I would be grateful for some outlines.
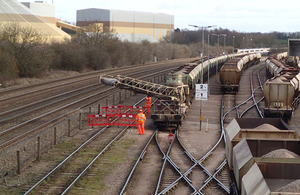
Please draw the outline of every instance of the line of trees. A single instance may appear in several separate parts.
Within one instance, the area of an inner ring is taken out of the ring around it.
[[[95,29],[95,33],[80,33],[68,40],[61,42],[53,42],[49,37],[42,35],[35,29],[22,27],[17,23],[10,23],[6,24],[0,24],[0,83],[5,86],[5,81],[12,79],[26,77],[42,77],[45,72],[53,70],[68,70],[81,72],[85,70],[97,70],[145,63],[153,61],[154,57],[159,60],[195,57],[200,55],[202,46],[202,30],[194,31],[176,29],[170,37],[166,37],[159,43],[151,43],[148,41],[143,41],[139,43],[123,42],[118,39],[115,33],[106,29],[101,33]],[[222,28],[205,31],[204,46],[204,55],[210,54],[212,56],[220,55],[224,52],[229,53],[233,52],[233,47],[238,48],[261,47],[286,47],[286,38],[300,38],[300,33],[280,33],[276,32],[270,33],[241,33]],[[226,34],[226,37],[219,36],[219,48],[218,45],[218,37],[211,34]],[[210,43],[208,48],[207,39],[209,33],[210,35]]]
[[[52,42],[49,37],[41,35],[38,31],[32,28],[26,28],[21,26],[17,23],[10,23],[8,24],[0,24],[0,84],[7,80],[23,77],[42,77],[43,73],[52,70],[68,70],[81,72],[87,69],[92,70],[97,70],[118,67],[128,65],[141,64],[153,61],[154,56],[159,60],[191,57],[192,53],[191,49],[185,45],[165,43],[151,43],[147,41],[142,41],[141,43],[123,42],[119,40],[115,34],[110,32],[106,29],[103,33],[84,33],[76,35],[70,40],[66,40],[63,42]]]
[[[210,37],[210,45],[217,45],[217,41],[218,37],[212,35],[214,34],[219,35],[226,34],[225,41],[225,45],[230,46],[236,48],[250,48],[269,47],[274,48],[287,47],[287,39],[292,38],[300,38],[300,32],[288,33],[281,32],[259,33],[261,32],[250,33],[231,31],[227,29],[217,28],[219,29],[204,30],[205,35],[204,36],[204,42],[207,43],[208,35],[209,33]],[[187,29],[176,29],[172,35],[170,42],[178,44],[190,44],[202,41],[202,29],[191,31]],[[220,35],[219,40],[219,44],[224,46],[224,37]]]

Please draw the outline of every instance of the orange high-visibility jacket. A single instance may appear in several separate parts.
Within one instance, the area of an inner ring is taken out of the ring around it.
[[[139,113],[136,117],[136,122],[137,120],[138,124],[144,123],[145,120],[146,122],[146,119],[145,114],[141,113]]]
[[[146,97],[146,100],[145,107],[151,107],[151,97]]]

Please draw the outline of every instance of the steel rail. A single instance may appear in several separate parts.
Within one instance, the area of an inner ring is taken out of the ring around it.
[[[21,139],[39,130],[40,130],[48,125],[49,125],[66,117],[75,113],[79,111],[79,110],[91,105],[92,104],[98,101],[97,99],[96,101],[88,103],[78,108],[67,113],[57,117],[52,120],[49,121],[39,126],[24,133],[18,136],[13,138],[13,139],[7,141],[7,142],[0,144],[0,149],[1,149],[11,144],[16,142]],[[112,93],[108,94],[107,93],[105,97],[110,96]],[[114,88],[112,87],[108,89],[106,90],[113,90]]]
[[[215,180],[221,188],[225,190],[228,194],[229,193],[229,189],[223,184],[215,177],[216,173],[214,175],[209,172],[205,167],[201,164],[203,160],[201,160],[201,159],[197,161],[192,155],[192,154],[188,152],[188,151],[184,146],[180,140],[178,135],[177,137],[178,137],[177,139],[182,148],[184,149],[187,156],[195,163],[193,167],[193,168],[197,165],[199,165],[203,170],[209,177],[210,178]],[[205,182],[205,183],[197,192],[202,194],[201,191],[209,182]],[[190,168],[184,175],[187,175],[191,170]],[[216,143],[218,145],[219,143],[220,142]],[[224,160],[226,161],[226,159]],[[226,164],[226,162],[224,163]],[[222,138],[222,135],[221,136]],[[218,171],[218,168],[217,169]]]
[[[159,148],[164,157],[163,158],[164,160],[159,177],[157,184],[157,186],[154,194],[157,195],[157,194],[160,195],[165,193],[168,191],[177,184],[179,180],[183,178],[190,187],[194,189],[195,192],[196,190],[196,188],[191,184],[192,182],[191,180],[187,178],[188,177],[181,173],[178,167],[171,159],[168,155],[169,155],[171,148],[173,144],[177,138],[177,136],[175,136],[175,137],[170,144],[166,153],[163,152],[158,142],[157,138],[156,136],[156,141]],[[170,185],[162,191],[160,192],[158,192],[160,186],[161,180],[165,167],[165,166],[167,162],[169,163],[180,176],[179,178],[178,178]]]
[[[209,177],[212,177],[222,189],[228,193],[230,192],[228,188],[224,185],[216,178],[215,179],[216,172],[213,176],[209,171],[208,172],[205,168],[201,163],[208,157],[219,144],[222,140],[223,136],[225,139],[223,128],[219,139],[215,145],[214,145],[210,151],[209,151],[199,160],[194,159],[192,155],[187,151],[181,142],[178,136],[177,132],[176,131],[176,136],[177,140],[184,150],[188,157],[192,158],[191,159],[194,163],[194,165],[189,168],[184,174],[180,173],[180,177],[176,180],[170,185],[158,194],[163,194],[167,192],[169,190],[182,178],[187,178],[187,176],[192,170],[195,166],[199,165]],[[205,188],[205,186],[210,182],[206,182],[199,190],[196,190],[195,189],[189,181],[191,180],[187,181],[187,182],[195,191],[191,194],[202,194],[201,190]],[[169,157],[167,156],[167,154],[165,158]],[[157,193],[158,192],[154,193],[157,194]]]
[[[96,138],[97,136],[110,126],[108,125],[99,130],[95,135],[94,135],[82,144],[74,151],[68,156],[58,165],[47,174],[33,186],[23,195],[26,195],[28,194],[39,185],[46,179],[50,176],[57,170],[68,160],[76,153],[86,145]],[[121,131],[99,154],[91,161],[87,167],[83,170],[85,172],[95,161],[108,147],[112,143],[128,128],[128,126],[121,130]],[[66,189],[69,190],[74,183],[75,180],[77,181],[79,177],[77,177]],[[134,105],[137,105],[142,102],[145,98],[145,97],[143,98]],[[83,174],[83,171],[81,174],[79,174],[80,178]],[[116,117],[116,119],[114,121],[118,119]],[[63,192],[65,193],[66,190]]]
[[[237,118],[240,118],[240,115],[238,109],[236,98],[236,93],[234,98],[235,106],[237,114]]]
[[[124,192],[130,180],[132,175],[136,168],[138,164],[144,155],[148,146],[152,140],[154,136],[157,136],[158,129],[155,131],[154,132],[149,140],[142,151],[136,162],[127,178],[120,193],[118,194],[122,195]],[[158,99],[154,100],[151,104],[151,107],[157,100]],[[145,97],[141,100],[143,100],[147,97]],[[127,112],[130,110],[128,109],[126,112]]]
[[[114,90],[114,88],[112,87],[105,90],[92,95],[86,97],[75,101],[71,103],[65,105],[59,108],[53,110],[49,112],[43,114],[39,116],[33,118],[24,122],[14,126],[5,130],[0,132],[0,136],[2,136],[16,129],[33,122],[37,121],[37,120],[54,113],[65,109],[74,105],[78,103],[85,102],[87,99],[98,96],[99,95],[102,93],[107,92]],[[84,106],[79,106],[81,107],[75,109],[73,110],[78,110],[79,108],[86,107]]]
[[[156,135],[155,139],[157,144],[159,148],[159,149],[163,155],[164,162],[163,162],[160,173],[156,187],[155,192],[154,194],[157,195],[158,193],[158,192],[162,178],[162,176],[166,163],[168,158],[167,158],[165,153],[162,150],[158,142],[157,137]],[[174,139],[169,145],[167,152],[168,153],[174,142],[172,142],[176,139]]]
[[[258,69],[260,67],[258,67],[256,68],[251,71],[250,78],[251,95],[245,102],[250,101],[248,100],[252,99],[254,103],[246,109],[244,111],[240,116],[240,118],[253,107],[256,106],[256,109],[261,118],[263,118],[263,117],[262,113],[258,107],[258,104],[264,99],[264,95],[259,101],[256,102],[254,92],[260,88],[262,89],[261,83],[260,81],[260,86],[259,86],[254,89],[253,88],[253,81],[252,76],[254,71]],[[264,67],[263,67],[258,71],[258,75],[259,73]]]
[[[40,184],[51,175],[58,169],[68,160],[76,153],[87,144],[92,140],[94,139],[109,126],[107,124],[107,126],[98,131],[95,135],[90,138],[81,145],[74,151],[68,156],[58,165],[47,174],[39,181],[26,192],[23,194],[26,195],[28,194]]]
[[[234,105],[236,106],[230,109],[230,110],[225,113],[224,112],[224,95],[223,95],[221,103],[221,118],[220,116],[221,122],[221,128],[223,133],[224,131],[224,122],[225,118],[228,113],[249,101],[251,99],[253,99],[254,104],[253,104],[249,107],[241,114],[240,114],[239,118],[241,118],[244,114],[245,113],[249,110],[254,106],[256,106],[257,110],[259,110],[258,105],[264,98],[263,96],[259,101],[256,102],[254,98],[254,93],[257,89],[261,88],[261,90],[263,90],[261,81],[260,80],[259,74],[260,72],[264,67],[261,67],[257,74],[259,82],[259,87],[253,89],[253,83],[252,76],[254,69],[251,72],[250,81],[251,92],[251,96],[239,105]],[[224,138],[225,144],[226,144],[225,132],[224,134]],[[236,98],[235,99],[236,101]]]
[[[127,178],[120,193],[118,194],[123,195],[128,184],[138,164],[142,159],[150,143],[157,134],[158,130],[155,130],[148,141],[144,147],[132,169]]]
[[[258,68],[255,69],[254,68],[251,72],[250,78],[251,88],[252,97],[254,104],[255,105],[258,112],[261,118],[263,118],[262,112],[260,110],[258,106],[258,103],[256,102],[254,92],[259,88],[261,88],[262,92],[263,91],[260,81],[259,84],[260,84],[258,88],[257,86],[257,88],[253,90],[253,74],[254,70],[259,69]],[[260,67],[257,74],[261,73],[260,72],[264,67]],[[261,101],[263,99],[262,97]],[[258,77],[259,79],[259,76]]]
[[[205,179],[205,183],[199,190],[199,191],[203,190],[209,183],[212,179],[215,179],[216,181],[216,176],[224,167],[227,163],[227,160],[225,159],[216,170],[214,174],[210,176],[206,181]],[[230,190],[223,185],[222,183],[218,181],[217,184],[224,190],[229,194],[230,194]]]
[[[62,195],[66,194],[76,182],[77,181],[83,176],[86,172],[94,163],[100,156],[101,155],[105,152],[105,150],[121,136],[125,131],[126,130],[127,130],[129,126],[127,126],[119,132],[117,136],[112,139],[104,148],[104,150],[103,148],[99,154],[98,152],[98,154],[84,169],[71,183],[61,194]],[[134,122],[135,118],[133,121]]]
[[[58,88],[63,87],[67,86],[65,85],[73,84],[79,82],[81,82],[85,80],[91,79],[92,78],[86,78],[88,79],[83,79],[81,80],[63,84],[58,85],[46,88],[33,91],[12,97],[4,99],[2,100],[8,100],[16,98],[20,98],[21,96],[23,99],[25,95],[26,97],[26,95],[39,92],[39,93],[43,91],[48,89],[52,89],[56,87]],[[10,110],[2,112],[1,114],[0,112],[0,116],[6,114],[7,114],[13,111],[14,110],[19,109],[17,108]],[[164,68],[160,68],[164,70],[163,72],[170,71],[168,70],[173,70],[173,68],[166,69],[166,67],[162,67]],[[87,88],[87,87],[83,87],[80,89],[84,89]],[[90,87],[94,85],[96,85],[98,84],[94,84],[90,86],[89,87]],[[75,92],[77,90],[71,90]],[[67,93],[62,93],[64,94],[59,94],[62,95]],[[31,105],[32,105],[32,104],[28,104],[28,106]],[[97,77],[93,77],[92,79],[93,79]],[[48,97],[47,99],[43,99],[45,100],[49,99]],[[150,74],[146,75],[149,76],[150,76]],[[157,72],[157,68],[155,71]],[[141,77],[143,78],[146,76]],[[42,101],[41,99],[39,102]],[[55,88],[54,90],[56,90]],[[55,95],[54,97],[56,97]],[[21,108],[20,106],[19,108]],[[33,104],[34,105],[34,102]]]
[[[67,83],[57,85],[48,87],[41,89],[39,89],[25,93],[24,93],[11,97],[0,99],[0,105],[4,103],[2,102],[6,103],[13,102],[14,99],[20,98],[24,98],[26,96],[30,95],[30,98],[36,96],[40,94],[34,95],[32,94],[39,93],[40,93],[44,91],[56,90],[60,88],[65,87],[67,85],[68,85],[81,82],[88,80],[97,78],[95,75],[94,77],[88,78],[83,79]]]
[[[110,88],[92,95],[86,97],[68,104],[64,106],[51,111],[29,120],[17,125],[0,132],[0,137],[10,132],[15,130],[28,124],[36,121],[42,118],[54,113],[65,109],[78,103],[85,102],[87,99],[97,97],[97,96],[103,94],[101,93],[105,93],[105,96],[101,97],[103,98],[107,97],[113,94],[115,90],[120,92],[120,90],[113,88],[115,87],[110,87]],[[28,131],[0,145],[0,149],[9,145],[34,132],[41,129],[41,128],[46,126],[52,123],[53,122],[47,122],[39,126],[38,127]],[[97,100],[86,104],[75,109],[74,110],[78,111],[78,110],[86,107],[98,101],[98,98]],[[155,75],[155,73],[153,73],[146,75],[142,76],[142,78],[147,78],[147,77]],[[63,115],[56,118],[61,118],[66,116],[67,115]],[[170,70],[168,69],[167,70],[163,70],[167,72]]]
[[[83,88],[76,89],[71,91],[56,95],[52,97],[47,98],[33,103],[29,104],[16,108],[0,113],[0,116],[11,113],[18,110],[28,108],[26,107],[37,105],[35,104],[41,103],[45,101],[51,100],[58,97],[66,95],[79,91],[86,90],[87,87],[82,87]],[[20,114],[22,113],[13,116],[13,117],[3,120],[0,121],[0,123],[7,121],[5,120],[10,120],[19,116],[23,116]],[[98,83],[88,86],[89,87],[91,87],[99,85]],[[84,93],[92,91],[94,89],[91,89],[91,90],[83,92],[81,93]],[[98,88],[101,87],[105,86],[101,84],[100,85]],[[59,100],[62,101],[65,99],[68,99],[67,96],[66,98]],[[33,111],[38,109],[40,108],[36,108],[32,110],[30,111]],[[52,105],[50,104],[44,104],[45,106],[48,105]],[[52,104],[59,102],[58,100],[57,102],[53,102]],[[72,96],[68,98],[75,97],[76,96]],[[26,114],[28,113],[26,112],[25,112]],[[169,70],[168,68],[167,71]],[[79,95],[81,94],[76,94]]]
[[[59,78],[48,81],[42,82],[37,84],[21,86],[8,89],[0,90],[0,96],[1,94],[10,93],[8,92],[12,93],[16,91],[23,90],[29,88],[41,86],[49,84],[52,84],[56,82],[62,83],[60,82],[70,80],[82,77],[90,76],[94,77],[95,75],[96,77],[100,74],[107,72],[118,74],[120,72],[124,70],[135,70],[138,68],[140,68],[140,65],[136,65],[134,66],[118,67],[118,69],[117,70],[112,68],[111,69],[101,70],[91,72],[83,73],[78,75],[72,76],[68,76],[63,78]],[[143,64],[143,68],[140,69],[142,69],[146,66],[155,66],[153,67],[164,65],[171,66],[181,62],[189,61],[191,59],[187,60],[184,60],[178,59],[176,60],[172,60],[161,62],[155,63],[151,63]],[[73,81],[69,82],[72,83]]]
[[[141,67],[131,67],[119,68],[116,70],[112,69],[93,72],[85,73],[79,75],[66,77],[61,79],[61,78],[36,84],[33,85],[23,86],[6,90],[0,90],[0,95],[6,93],[11,92],[11,93],[29,88],[29,89],[35,87],[41,86],[54,83],[59,82],[59,84],[54,86],[47,87],[42,89],[35,90],[30,92],[21,94],[22,95],[17,95],[12,97],[0,99],[0,105],[2,101],[6,101],[10,99],[18,98],[22,97],[23,98],[28,94],[44,91],[42,90],[46,89],[50,89],[56,87],[63,87],[64,85],[73,84],[77,82],[82,82],[82,81],[95,78],[98,78],[99,74],[102,74],[108,72],[111,74],[118,74],[125,70],[130,72],[130,70],[135,70],[135,73],[139,68],[141,71],[145,69],[144,65],[141,69]],[[159,68],[163,67],[161,66],[158,65],[165,64],[167,65],[162,68],[170,68],[174,66],[178,63],[180,62],[180,60],[177,62],[173,62],[175,61],[169,62],[153,64],[151,64],[145,65],[147,66],[155,66],[153,67],[159,66]],[[90,76],[89,78],[85,78],[81,79],[78,81],[77,80],[68,82],[63,84],[60,83],[63,81],[70,80],[82,77],[87,77],[85,76]]]
[[[252,85],[251,92],[251,96],[245,100],[241,103],[235,106],[229,110],[224,114],[225,116],[230,112],[235,109],[239,109],[237,108],[245,104],[249,101],[254,98],[254,93],[257,89],[261,88],[261,85],[259,86],[254,89],[253,90],[253,86]],[[259,101],[255,102],[255,99],[254,101],[255,103],[250,106],[246,109],[240,114],[239,113],[238,118],[242,118],[243,115],[247,112],[253,107],[258,105],[264,98],[263,96]],[[252,79],[251,81],[251,86],[252,84]],[[259,110],[258,112],[260,111],[258,107],[257,109]],[[253,69],[252,71],[254,71]],[[252,76],[252,73],[251,74]],[[235,100],[236,102],[236,99]]]
[[[0,116],[9,114],[14,112],[18,112],[18,114],[16,114],[11,117],[9,117],[5,119],[0,120],[0,123],[2,123],[6,121],[11,120],[37,110],[61,102],[74,97],[79,96],[92,91],[96,89],[94,88],[91,87],[96,87],[97,90],[97,87],[99,91],[101,88],[105,88],[105,86],[102,86],[97,83],[98,84],[94,84],[88,87],[84,87],[70,91],[60,94],[44,99],[19,107],[0,113]],[[25,112],[19,113],[21,109],[25,109],[39,104],[45,102],[43,105],[38,107],[38,106],[30,110]],[[61,98],[61,99],[47,103],[46,101],[50,101],[55,99],[56,98]],[[79,92],[81,93],[71,95],[73,93],[77,93],[75,92]],[[71,96],[65,97],[63,96],[69,95]],[[88,88],[93,88],[91,89],[86,89]]]

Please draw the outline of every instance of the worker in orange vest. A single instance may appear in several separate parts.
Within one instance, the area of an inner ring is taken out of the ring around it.
[[[144,122],[146,121],[146,117],[142,110],[139,110],[139,114],[137,114],[136,119],[136,121],[138,125],[138,130],[140,135],[144,134]]]
[[[146,101],[145,106],[148,112],[149,113],[150,113],[151,103],[151,97],[146,97]]]

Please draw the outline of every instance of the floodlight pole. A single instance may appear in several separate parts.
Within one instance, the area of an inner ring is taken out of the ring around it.
[[[218,53],[219,49],[219,36],[221,35],[213,34],[211,35],[213,36],[217,36],[218,37],[217,46],[218,44],[217,49],[217,59],[219,56],[219,51]],[[217,72],[218,74],[218,61],[216,64],[216,73],[215,77],[217,78],[218,77]]]
[[[234,51],[234,42],[235,36],[233,36],[233,53]]]
[[[226,34],[222,34],[223,37],[224,35],[224,48],[223,55],[225,55],[225,42]]]
[[[208,98],[210,94],[209,80],[210,76],[209,72],[210,74],[210,67],[209,54],[209,33],[208,36]]]
[[[202,61],[201,68],[201,84],[203,84],[203,60],[204,44],[204,29],[207,29],[215,26],[217,25],[207,26],[200,26],[194,25],[190,25],[188,26],[192,26],[196,28],[201,28],[202,30],[202,50],[201,57]],[[200,100],[200,130],[202,130],[202,123],[203,119],[202,112],[202,100]]]

